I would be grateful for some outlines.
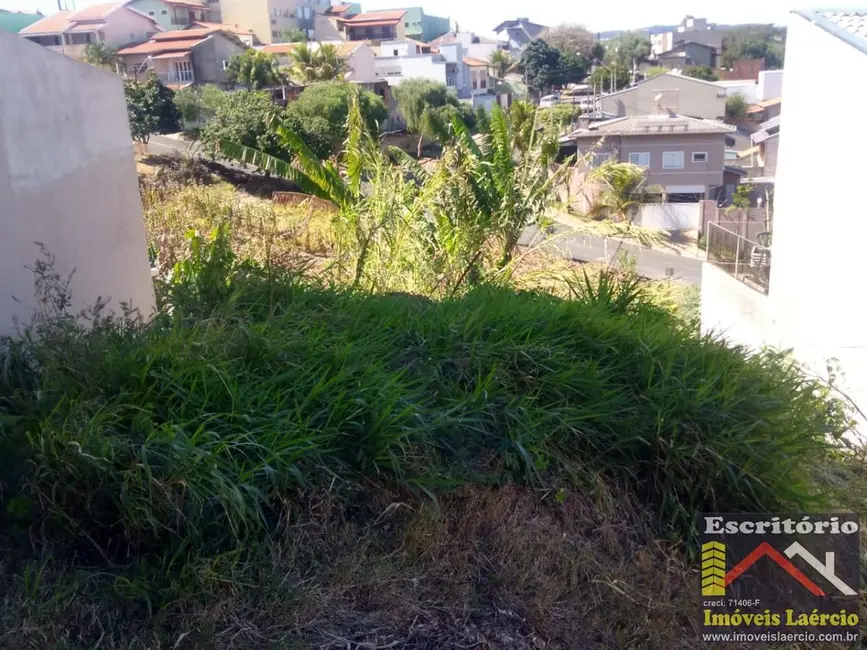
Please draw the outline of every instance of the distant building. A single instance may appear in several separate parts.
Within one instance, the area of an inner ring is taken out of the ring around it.
[[[85,48],[89,43],[102,42],[115,48],[131,43],[147,40],[162,29],[156,19],[121,3],[96,3],[80,10],[58,12],[31,24],[19,32],[20,36],[39,44],[74,58],[83,58]]]
[[[726,137],[736,129],[719,121],[698,119],[666,112],[662,114],[624,117],[589,124],[560,139],[561,150],[564,155],[590,156],[589,166],[595,167],[609,160],[632,163],[647,169],[647,185],[660,187],[665,200],[686,202],[720,198],[724,185]]]
[[[722,119],[725,115],[726,89],[713,82],[709,82],[674,73],[665,73],[642,81],[629,88],[602,96],[599,102],[602,113],[618,117],[643,116],[668,112],[704,119]]]
[[[351,41],[369,40],[375,42],[379,42],[406,38],[405,18],[408,13],[404,10],[394,10],[392,11],[378,11],[361,13],[347,18],[338,18],[337,22],[346,40]]]
[[[530,41],[537,39],[547,27],[539,24],[533,23],[527,18],[517,18],[519,19],[505,21],[496,26],[492,31],[507,41],[509,51],[515,59],[519,59],[522,51]]]
[[[465,55],[471,58],[487,61],[495,50],[501,49],[505,51],[508,47],[506,42],[477,36],[474,32],[457,32],[451,31],[431,41],[430,44],[434,46],[438,46],[456,42],[460,42],[464,49]]]
[[[450,31],[450,19],[426,14],[421,6],[398,9],[406,12],[404,19],[405,35],[406,37],[425,42],[429,42]]]
[[[687,67],[698,66],[706,66],[714,69],[717,64],[717,54],[715,48],[712,46],[694,42],[684,42],[674,46],[671,50],[662,53],[657,56],[655,64],[670,70],[684,71]]]
[[[706,19],[686,16],[675,31],[651,35],[652,48],[651,53],[653,57],[657,57],[664,53],[672,50],[678,45],[684,43],[697,43],[713,47],[718,55],[722,54],[723,32],[708,24]]]
[[[230,86],[226,71],[231,57],[248,49],[234,34],[216,29],[191,29],[159,33],[149,41],[120,49],[118,53],[127,76],[142,77],[151,69],[163,83],[175,90],[194,84],[212,84],[225,87]]]
[[[376,55],[372,47],[362,42],[345,42],[333,44],[339,57],[346,62],[347,70],[343,79],[350,82],[365,84],[372,84],[379,80],[376,74]],[[269,44],[261,48],[262,51],[276,55],[280,64],[286,66],[291,64],[291,52],[300,45],[296,43]],[[307,45],[314,51],[320,47],[320,43],[312,43]]]
[[[16,34],[26,27],[46,17],[39,12],[31,13],[12,11],[0,9],[0,32],[6,32]]]
[[[206,21],[209,16],[209,9],[204,3],[191,0],[129,0],[127,6],[153,18],[158,22],[163,30],[168,31],[185,28],[199,21]]]
[[[320,38],[316,33],[316,26],[319,16],[327,12],[329,8],[329,0],[219,0],[220,22],[252,30],[259,41],[266,44],[286,42],[288,33],[297,29],[302,30],[308,39]],[[345,5],[351,7],[358,5]],[[218,20],[214,16],[212,20]]]

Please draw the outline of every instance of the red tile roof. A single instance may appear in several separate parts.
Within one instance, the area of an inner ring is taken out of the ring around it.
[[[62,32],[69,26],[69,17],[75,12],[71,11],[61,11],[45,17],[30,25],[21,30],[18,34],[53,34]]]
[[[101,3],[94,4],[75,12],[69,19],[73,21],[99,20],[104,18],[110,12],[120,7],[124,3],[116,2]]]
[[[343,3],[344,4],[333,5],[326,9],[326,14],[331,15],[335,15],[344,13],[349,10],[353,6],[351,4]]]
[[[281,43],[277,44],[269,44],[262,47],[259,51],[272,54],[288,54],[299,46],[299,43]]]
[[[202,39],[189,39],[191,40],[162,41],[162,42],[153,40],[129,47],[118,50],[118,55],[144,55],[149,56],[159,53],[177,51],[187,51],[202,42]]]
[[[345,24],[351,26],[362,25],[371,26],[396,24],[400,22],[406,14],[407,11],[399,10],[393,11],[377,11],[358,14],[349,18],[340,20]]]
[[[188,40],[191,39],[201,39],[219,30],[212,28],[201,28],[199,29],[194,29],[176,30],[158,33],[151,37],[154,41],[166,41],[182,39]]]
[[[166,4],[183,6],[197,8],[204,10],[208,9],[205,4],[191,0],[164,0]]]
[[[478,59],[468,57],[464,57],[463,62],[467,65],[471,67],[491,67],[491,64],[489,62]]]
[[[252,30],[241,28],[237,25],[231,25],[227,24],[198,21],[193,24],[201,29],[220,30],[232,33],[238,35],[253,35]],[[196,27],[191,28],[183,31],[190,31]]]

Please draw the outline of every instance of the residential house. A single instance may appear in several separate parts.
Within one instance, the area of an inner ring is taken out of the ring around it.
[[[94,4],[78,11],[61,11],[46,17],[24,28],[18,34],[31,41],[74,58],[82,59],[87,44],[95,42],[103,42],[112,47],[119,47],[129,43],[148,39],[162,29],[154,17],[147,16],[122,2]]]
[[[189,29],[159,33],[146,42],[120,49],[118,53],[127,76],[140,77],[151,69],[162,82],[175,89],[195,84],[212,84],[224,87],[231,86],[226,73],[231,57],[249,48],[230,32],[212,29]]]
[[[707,23],[706,19],[686,16],[675,31],[651,35],[652,55],[656,57],[675,48],[679,44],[690,42],[703,44],[713,47],[718,55],[722,53],[723,31]]]
[[[30,323],[40,302],[34,293],[33,261],[39,258],[38,241],[51,253],[54,271],[69,282],[72,315],[112,297],[102,314],[123,316],[123,300],[149,320],[155,305],[141,204],[122,82],[115,74],[59,56],[15,35],[0,31],[0,59],[7,63],[0,70],[0,126],[0,324],[0,335],[20,335],[20,325]]]
[[[487,60],[481,60],[468,57],[463,57],[463,63],[467,67],[469,79],[470,92],[472,103],[474,107],[483,106],[486,110],[490,110],[497,101],[496,88],[496,78],[494,69]]]
[[[867,12],[863,11],[793,11],[788,21],[785,82],[781,92],[787,108],[781,122],[786,131],[779,139],[779,154],[776,169],[772,239],[763,243],[743,239],[713,228],[707,242],[712,253],[703,269],[701,296],[701,328],[722,333],[729,340],[758,350],[764,346],[790,350],[810,374],[828,378],[830,366],[835,376],[835,385],[858,405],[861,413],[867,412],[867,329],[864,325],[862,295],[867,226],[859,193],[863,183],[862,153],[867,147],[867,131],[857,127],[863,119],[865,86],[851,80],[867,78]],[[815,103],[817,79],[834,90],[835,108],[833,118],[817,121]],[[818,123],[821,135],[821,161],[811,143],[816,141]],[[864,415],[855,414],[861,434],[865,431]]]
[[[614,117],[645,116],[668,111],[697,118],[716,119],[725,117],[726,90],[717,84],[678,74],[666,73],[642,81],[629,88],[602,96],[600,100],[600,108],[603,113]]]
[[[220,22],[235,25],[252,30],[259,41],[266,44],[283,42],[287,40],[286,36],[291,30],[302,29],[310,40],[316,37],[317,14],[327,11],[330,5],[330,0],[219,0],[220,12]]]
[[[404,79],[419,78],[429,79],[444,84],[456,94],[459,99],[473,102],[470,67],[466,64],[462,45],[458,42],[444,44],[437,48],[412,40],[404,39],[399,41],[384,41],[380,47],[380,54],[376,59],[376,78],[387,81],[389,86],[399,85]],[[480,78],[477,72],[476,78],[478,83]],[[485,101],[480,97],[480,104]],[[485,94],[477,91],[478,95]],[[484,84],[489,85],[487,79]]]
[[[747,116],[751,119],[757,122],[764,122],[780,115],[781,111],[782,100],[781,96],[777,98],[761,101],[747,108]]]
[[[406,38],[405,17],[407,12],[403,10],[396,10],[392,11],[378,11],[361,13],[347,18],[339,18],[337,21],[347,41],[369,40],[377,43],[402,39]]]
[[[659,54],[654,63],[669,70],[676,70],[681,72],[686,68],[692,66],[707,66],[715,69],[717,60],[717,54],[714,47],[706,44],[691,42],[683,42],[666,52]]]
[[[39,12],[30,13],[0,9],[0,32],[4,32],[16,34],[26,27],[46,17]]]
[[[759,130],[751,135],[751,148],[739,154],[741,165],[748,173],[748,178],[745,182],[751,183],[760,194],[773,192],[774,188],[780,139],[780,128],[781,116],[776,116],[761,124]]]
[[[470,32],[457,32],[453,31],[445,34],[436,39],[432,40],[430,44],[436,47],[456,42],[461,42],[465,56],[476,59],[487,61],[495,50],[504,50],[509,49],[506,42],[478,36],[474,33]]]
[[[346,81],[363,84],[372,84],[380,80],[376,73],[376,55],[372,47],[363,42],[341,42],[339,43],[331,43],[335,48],[339,57],[346,62],[347,70],[344,77]],[[263,46],[260,51],[276,55],[279,63],[284,66],[290,66],[292,61],[290,54],[300,44],[296,43],[282,43]],[[320,46],[320,42],[308,43],[309,48],[315,52]]]
[[[719,121],[694,118],[682,115],[665,113],[656,115],[629,116],[588,124],[560,139],[562,155],[576,154],[580,157],[588,156],[589,167],[595,167],[608,160],[633,163],[647,169],[647,186],[660,188],[664,200],[675,202],[694,202],[704,199],[720,199],[724,185],[726,137],[736,129]]]
[[[220,23],[198,21],[190,25],[189,29],[205,29],[218,30],[230,33],[234,35],[242,42],[249,47],[254,47],[258,42],[252,30],[242,28],[237,25],[232,25]]]
[[[539,24],[533,23],[527,18],[518,18],[518,19],[505,21],[496,26],[492,31],[500,37],[507,41],[509,51],[516,60],[519,59],[524,48],[529,42],[541,36],[542,32],[548,27]]]
[[[417,6],[400,9],[397,10],[405,11],[404,21],[405,33],[406,37],[425,42],[429,42],[448,32],[450,28],[450,18],[445,18],[426,14],[422,7]]]
[[[208,8],[204,3],[193,0],[128,0],[127,6],[154,18],[160,25],[163,30],[167,31],[182,29],[200,21],[207,21],[209,14]]]

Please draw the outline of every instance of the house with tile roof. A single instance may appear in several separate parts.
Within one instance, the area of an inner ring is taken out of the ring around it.
[[[451,22],[449,17],[441,17],[428,14],[424,11],[423,7],[416,6],[401,9],[406,12],[404,19],[405,35],[410,38],[427,43],[441,36],[449,31]]]
[[[628,88],[601,96],[600,108],[603,113],[617,117],[649,115],[670,110],[676,113],[698,118],[716,119],[725,117],[726,89],[714,83],[679,74],[669,72],[646,79]]]
[[[661,114],[623,117],[587,124],[562,137],[560,141],[562,156],[575,155],[591,168],[610,160],[632,163],[646,169],[648,185],[657,187],[671,201],[688,202],[711,198],[716,199],[724,185],[726,137],[737,129],[720,121],[696,118],[666,112]]]
[[[126,5],[157,20],[163,30],[168,31],[186,28],[197,22],[209,20],[209,8],[203,1],[195,0],[129,0]]]
[[[788,23],[782,100],[785,107],[779,118],[778,152],[774,184],[772,219],[764,241],[752,241],[712,226],[707,239],[711,254],[702,271],[701,318],[703,331],[714,330],[734,342],[757,350],[765,346],[792,351],[792,356],[811,375],[829,379],[829,367],[835,376],[835,395],[846,400],[859,432],[867,434],[867,338],[862,301],[867,221],[860,192],[863,185],[863,152],[867,147],[867,131],[861,128],[867,89],[859,80],[867,78],[867,7],[860,10],[816,10],[791,12]],[[818,117],[815,106],[817,84],[834,89],[834,112],[831,118]],[[763,130],[772,136],[773,120]]]
[[[59,11],[23,28],[19,33],[24,38],[74,58],[82,59],[87,44],[95,42],[103,42],[112,47],[121,47],[127,44],[146,40],[162,30],[155,18],[144,14],[122,2],[96,3],[77,11]]]
[[[346,18],[339,18],[337,22],[344,35],[346,40],[351,41],[369,40],[378,43],[385,41],[405,39],[406,35],[405,20],[406,10],[393,10],[391,11],[375,11],[362,13]]]
[[[238,25],[233,25],[215,22],[197,21],[189,25],[188,29],[209,29],[225,31],[234,35],[245,44],[252,48],[258,43],[252,30],[243,28]]]
[[[122,48],[117,52],[127,76],[141,78],[152,70],[163,83],[176,90],[193,84],[212,84],[224,87],[231,87],[226,73],[231,57],[244,52],[248,47],[231,32],[212,28],[200,28],[157,33],[148,41]]]

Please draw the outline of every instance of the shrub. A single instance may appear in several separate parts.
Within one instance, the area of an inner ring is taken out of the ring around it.
[[[267,93],[240,91],[227,94],[219,104],[210,122],[204,126],[201,132],[201,141],[206,151],[215,152],[220,141],[226,139],[260,149],[274,155],[286,155],[286,151],[271,127],[272,120],[282,114],[280,107],[274,104]]]
[[[735,94],[727,98],[725,107],[726,117],[735,120],[742,120],[746,118],[746,112],[748,105],[742,94]]]

